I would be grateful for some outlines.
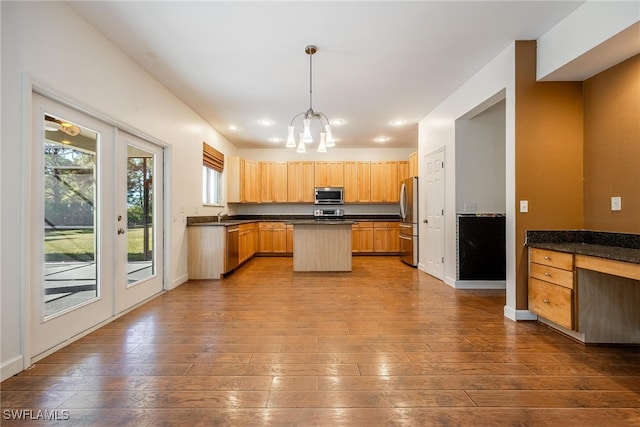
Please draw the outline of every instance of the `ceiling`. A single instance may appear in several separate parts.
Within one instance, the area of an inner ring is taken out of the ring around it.
[[[583,3],[576,1],[410,1],[292,1],[282,2],[260,1],[140,1],[73,1],[70,5],[117,46],[239,148],[283,148],[292,116],[309,109],[309,58],[304,47],[311,44],[320,48],[313,58],[313,108],[332,119],[342,119],[346,123],[332,128],[339,148],[393,148],[417,146],[417,123],[451,93],[515,40],[537,39]],[[399,126],[390,125],[397,118],[407,123]],[[383,143],[374,140],[381,135],[390,139]],[[267,127],[259,123],[263,118],[272,121]]]

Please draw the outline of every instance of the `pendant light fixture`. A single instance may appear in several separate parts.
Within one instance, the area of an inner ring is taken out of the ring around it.
[[[332,135],[331,128],[328,118],[322,112],[315,112],[312,107],[312,57],[318,51],[317,47],[313,45],[305,46],[305,53],[309,55],[309,109],[305,112],[299,113],[293,117],[288,128],[288,135],[286,147],[291,148],[297,148],[296,152],[305,154],[306,150],[305,144],[311,144],[314,140],[311,131],[311,120],[315,119],[319,121],[323,130],[320,134],[317,152],[326,152],[328,148],[335,147],[335,142]],[[294,122],[302,116],[303,131],[299,135],[299,140],[297,145],[295,139],[295,129]]]

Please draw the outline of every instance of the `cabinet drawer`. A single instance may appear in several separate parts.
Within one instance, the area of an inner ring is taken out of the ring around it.
[[[377,229],[388,228],[399,228],[399,222],[395,221],[391,222],[383,221],[375,221],[377,222],[373,222],[373,227]]]
[[[529,310],[544,318],[570,329],[574,328],[574,313],[573,290],[533,278],[529,278],[528,291],[528,298]]]
[[[371,221],[357,221],[351,226],[354,228],[372,228],[373,226],[373,222]]]
[[[531,262],[529,265],[529,275],[534,278],[549,282],[571,289],[573,289],[574,277],[573,271],[569,271],[541,264]]]
[[[573,254],[534,248],[530,248],[529,261],[533,263],[541,264],[565,270],[573,270]]]

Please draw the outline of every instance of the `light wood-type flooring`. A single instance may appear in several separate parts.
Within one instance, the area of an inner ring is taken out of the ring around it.
[[[2,425],[124,426],[171,425],[187,426],[390,426],[615,426],[640,425],[640,347],[584,346],[536,322],[512,322],[504,317],[505,291],[457,291],[428,275],[401,263],[396,257],[354,257],[352,273],[292,273],[292,258],[254,258],[223,281],[194,281],[183,284],[38,362],[33,368],[1,383]],[[9,410],[48,410],[70,419],[55,422],[11,421]]]

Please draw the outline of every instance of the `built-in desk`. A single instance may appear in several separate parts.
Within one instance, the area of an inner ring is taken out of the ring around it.
[[[529,248],[529,310],[539,315],[539,320],[585,343],[640,343],[640,245],[640,235],[633,234],[580,231],[528,231],[526,244]]]

